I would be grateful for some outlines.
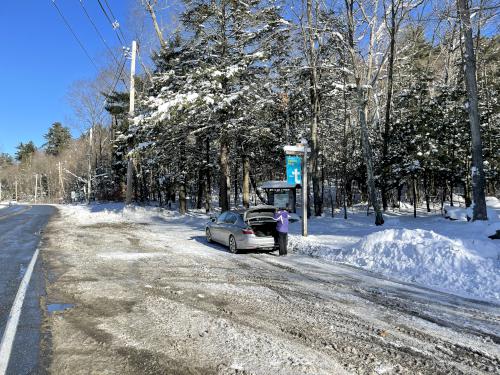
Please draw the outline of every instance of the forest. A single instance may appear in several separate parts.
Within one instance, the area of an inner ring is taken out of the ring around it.
[[[428,1],[424,0],[244,0],[185,0],[170,8],[168,0],[136,0],[136,10],[147,22],[149,31],[134,35],[138,46],[137,75],[129,74],[131,51],[119,46],[98,76],[75,83],[68,93],[81,134],[77,137],[61,122],[44,125],[46,144],[20,143],[15,155],[0,154],[0,182],[2,198],[23,201],[62,203],[117,200],[174,207],[183,215],[191,209],[213,210],[267,203],[260,186],[264,181],[285,179],[285,146],[307,140],[312,151],[308,159],[310,215],[347,215],[347,208],[360,202],[368,203],[377,225],[384,224],[383,212],[397,207],[403,202],[428,209],[455,203],[460,196],[468,207],[474,202],[474,220],[486,220],[485,196],[500,194],[500,42],[497,2],[489,0]],[[167,12],[174,21],[164,22]]]

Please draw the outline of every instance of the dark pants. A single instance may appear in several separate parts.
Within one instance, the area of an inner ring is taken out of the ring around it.
[[[288,235],[287,233],[277,232],[278,236],[279,254],[280,255],[286,255],[287,253],[287,249]]]

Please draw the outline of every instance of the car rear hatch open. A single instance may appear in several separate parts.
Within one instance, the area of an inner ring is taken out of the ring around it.
[[[258,206],[253,208],[248,209],[244,214],[244,219],[245,223],[251,227],[257,237],[263,237],[274,236],[276,228],[276,222],[273,218],[275,210],[275,207],[271,206]]]

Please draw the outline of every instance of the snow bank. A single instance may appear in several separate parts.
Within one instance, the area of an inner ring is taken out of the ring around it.
[[[453,220],[466,221],[470,221],[473,216],[473,206],[468,208],[449,206],[444,206],[445,218],[448,218]],[[487,215],[490,221],[498,221],[499,217],[497,210],[489,207],[487,209]]]
[[[448,238],[431,231],[420,229],[388,229],[367,235],[351,249],[336,249],[322,243],[316,239],[306,239],[296,236],[291,237],[290,244],[292,249],[331,261],[346,263],[396,278],[403,281],[412,282],[461,295],[500,301],[500,245],[492,241],[457,240]]]
[[[104,204],[80,205],[65,205],[59,206],[65,216],[69,216],[76,222],[83,225],[87,224],[106,223],[133,222],[148,222],[160,218],[164,218],[177,216],[177,213],[156,207],[147,206],[145,207],[132,205],[128,206],[122,203],[102,203]]]
[[[312,220],[312,236],[305,238],[295,235],[290,236],[290,247],[294,251],[331,261],[353,265],[403,281],[410,282],[464,296],[500,302],[500,240],[492,240],[487,237],[500,230],[500,201],[496,198],[487,198],[489,220],[485,222],[467,222],[466,217],[457,221],[446,220],[438,215],[416,218],[386,215],[387,220],[384,227],[375,227],[366,216],[351,215],[349,220],[331,219],[324,218]],[[467,214],[466,210],[457,208],[455,213],[457,218]],[[341,240],[348,238],[351,242]]]
[[[179,224],[202,227],[209,217],[204,213],[193,210],[184,216],[178,214],[178,212],[152,206],[125,205],[124,203],[98,203],[89,205],[56,205],[60,210],[62,215],[79,225],[90,225],[103,224],[126,223],[164,224],[170,221],[174,221]]]
[[[400,229],[390,229],[368,235],[351,250],[337,255],[337,261],[358,265],[380,273],[394,275],[403,280],[452,291],[459,294],[478,296],[488,299],[500,300],[500,263],[499,259],[485,257],[459,240],[451,240],[432,231]],[[490,256],[495,249],[491,249]]]

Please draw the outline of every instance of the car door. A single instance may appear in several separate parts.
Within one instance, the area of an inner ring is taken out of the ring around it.
[[[212,224],[210,229],[211,231],[211,235],[213,240],[217,242],[224,243],[224,238],[222,232],[223,234],[224,229],[225,219],[228,214],[228,212],[224,212],[216,218],[216,221]]]
[[[233,233],[235,229],[237,220],[238,218],[236,214],[231,212],[230,211],[226,217],[225,216],[223,231],[221,231],[222,237],[223,235],[223,242],[225,245],[229,245],[229,239],[230,235],[235,233]]]

